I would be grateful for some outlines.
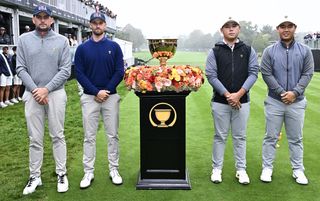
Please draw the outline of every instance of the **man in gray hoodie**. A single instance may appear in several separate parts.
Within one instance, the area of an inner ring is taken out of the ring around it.
[[[17,48],[17,73],[23,82],[26,88],[23,98],[25,105],[25,113],[30,142],[29,151],[29,162],[30,176],[27,184],[22,193],[27,194],[33,193],[38,186],[42,185],[41,177],[41,167],[43,159],[43,145],[45,122],[47,116],[49,130],[53,145],[53,151],[56,167],[56,171],[58,181],[57,192],[66,192],[68,189],[68,180],[66,174],[66,145],[64,133],[64,129],[65,111],[67,99],[66,93],[64,89],[64,84],[70,76],[71,68],[71,63],[69,53],[69,46],[67,38],[54,32],[51,28],[53,21],[51,14],[51,9],[45,5],[38,5],[34,10],[33,16],[32,20],[36,28],[34,31],[23,34],[19,37]]]
[[[308,184],[308,180],[304,174],[303,157],[303,130],[305,111],[307,102],[304,93],[305,89],[311,80],[314,70],[314,63],[312,54],[309,47],[294,40],[295,31],[297,26],[294,22],[286,16],[278,25],[277,30],[280,37],[279,41],[265,49],[262,56],[261,67],[262,76],[268,88],[268,96],[264,103],[265,107],[266,129],[262,150],[263,169],[260,178],[263,182],[272,182],[273,163],[275,156],[277,140],[283,124],[284,123],[289,146],[291,164],[293,172],[292,177],[300,184]]]

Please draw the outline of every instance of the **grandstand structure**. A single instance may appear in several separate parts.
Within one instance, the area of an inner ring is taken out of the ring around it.
[[[86,5],[84,1],[76,0],[46,0],[42,1],[34,0],[0,0],[0,25],[6,28],[7,32],[10,36],[12,41],[10,45],[16,44],[19,35],[23,33],[26,25],[28,25],[33,31],[32,16],[33,8],[37,5],[41,3],[49,5],[52,9],[54,19],[53,30],[63,35],[67,34],[71,34],[76,36],[77,40],[81,43],[82,38],[87,36],[89,29],[89,22],[90,14],[94,12],[95,8],[92,6]],[[116,19],[110,17],[106,15],[107,29],[107,37],[113,38],[116,31]]]
[[[134,61],[132,53],[132,42],[116,39],[115,34],[117,30],[116,21],[116,15],[111,15],[106,10],[101,10],[102,5],[97,3],[99,1],[91,0],[15,0],[0,0],[0,27],[4,27],[6,29],[6,33],[10,35],[10,44],[0,44],[0,52],[3,45],[4,46],[9,46],[10,50],[17,42],[19,35],[25,32],[25,27],[28,26],[34,31],[34,27],[32,20],[34,7],[40,4],[44,4],[49,5],[52,9],[52,14],[54,21],[52,29],[56,32],[66,36],[71,35],[76,37],[78,44],[80,44],[90,36],[91,29],[89,27],[89,20],[91,14],[100,8],[101,12],[105,14],[107,27],[106,32],[106,37],[119,43],[124,55],[124,60],[127,67],[133,65]],[[73,61],[74,53],[77,47],[75,46],[70,48],[71,56]]]

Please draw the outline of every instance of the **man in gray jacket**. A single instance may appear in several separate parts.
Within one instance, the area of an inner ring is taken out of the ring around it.
[[[280,37],[279,41],[265,49],[262,56],[261,67],[262,76],[268,88],[268,96],[265,101],[266,133],[263,141],[262,156],[263,163],[262,164],[263,169],[260,178],[263,182],[272,182],[273,163],[275,156],[277,139],[284,122],[289,146],[291,164],[293,171],[293,178],[300,184],[308,184],[308,180],[304,174],[303,157],[303,136],[302,132],[304,123],[305,110],[307,102],[305,97],[304,92],[312,77],[314,70],[314,63],[312,54],[310,48],[294,40],[294,36],[297,25],[286,16],[279,24],[277,28]]]
[[[70,76],[71,68],[71,63],[69,53],[69,46],[67,38],[54,32],[51,28],[53,21],[51,14],[51,9],[45,5],[39,5],[34,10],[33,16],[32,20],[36,28],[34,31],[23,34],[19,37],[17,48],[17,73],[23,82],[26,88],[23,98],[25,105],[25,113],[30,142],[29,151],[29,164],[30,176],[27,184],[23,191],[23,194],[29,194],[34,192],[38,185],[42,185],[41,177],[41,167],[43,159],[43,145],[45,122],[47,116],[50,136],[53,144],[53,151],[56,167],[55,171],[57,175],[58,182],[57,189],[58,192],[66,192],[68,189],[68,182],[66,174],[66,145],[64,133],[64,129],[65,111],[67,99],[66,93],[64,89],[64,84]]]

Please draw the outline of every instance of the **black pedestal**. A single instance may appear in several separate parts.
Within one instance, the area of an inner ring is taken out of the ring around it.
[[[185,161],[186,157],[186,137],[185,114],[185,99],[189,92],[177,93],[173,92],[153,93],[140,93],[136,92],[136,94],[140,99],[140,171],[137,184],[135,189],[191,189],[191,185]]]

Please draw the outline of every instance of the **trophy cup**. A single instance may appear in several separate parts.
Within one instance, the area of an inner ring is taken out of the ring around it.
[[[173,57],[176,51],[177,45],[177,39],[148,39],[149,47],[149,49],[151,53],[153,58],[157,58],[160,62],[160,66],[162,67],[166,66],[166,61],[172,57]]]

